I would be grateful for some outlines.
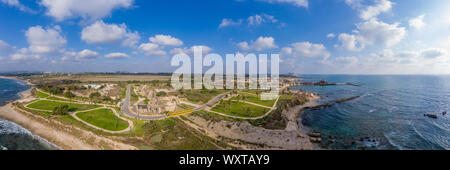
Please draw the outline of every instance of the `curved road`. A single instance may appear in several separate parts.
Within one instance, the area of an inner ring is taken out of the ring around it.
[[[131,94],[130,95],[131,87],[133,85],[129,84],[127,87],[126,96],[122,103],[121,104],[122,113],[123,113],[128,116],[134,118],[140,119],[155,120],[164,119],[169,117],[165,116],[151,116],[135,114],[136,113],[131,112],[130,108],[131,104],[130,102]]]
[[[130,100],[131,96],[131,85],[130,83],[127,87],[126,96],[124,100],[122,101],[121,106],[122,112],[126,115],[133,118],[143,119],[150,120],[157,120],[169,118],[169,117],[165,115],[163,116],[151,116],[135,114],[136,113],[131,112],[130,108],[131,106]],[[217,102],[231,92],[227,92],[217,96],[211,100],[206,104],[195,108],[194,111],[199,111],[207,108],[214,105]]]

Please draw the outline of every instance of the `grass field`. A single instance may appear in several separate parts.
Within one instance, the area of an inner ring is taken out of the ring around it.
[[[225,90],[218,90],[214,89],[214,90],[203,89],[201,90],[185,90],[182,92],[177,92],[177,94],[174,94],[180,97],[184,97],[190,101],[191,102],[199,104],[204,104],[215,97],[227,91]]]
[[[44,110],[53,111],[54,108],[58,106],[63,105],[65,104],[69,106],[69,111],[72,112],[88,110],[101,107],[102,106],[96,105],[79,104],[67,103],[61,102],[57,102],[45,100],[41,100],[28,105],[28,107],[36,109]]]
[[[110,109],[99,109],[97,110],[96,110],[85,112],[78,113],[77,116],[81,119],[91,124],[104,129],[114,131],[118,131],[126,129],[129,125],[128,122],[121,119],[115,115],[114,114]]]
[[[225,102],[219,104],[213,108],[212,107],[212,111],[220,112],[226,114],[234,116],[249,117],[256,117],[264,115],[270,109],[262,107],[249,104],[240,102],[232,101],[230,106],[229,101],[223,101]]]
[[[251,102],[257,104],[263,105],[268,107],[272,107],[274,104],[276,100],[261,100],[259,96],[255,95],[251,95],[247,93],[239,93],[240,97],[241,96],[240,100],[242,100],[242,96],[246,96],[245,101]],[[232,100],[236,100],[236,97],[233,97]]]
[[[46,98],[50,96],[46,94],[39,91],[37,91],[36,94],[39,98]]]
[[[56,97],[52,96],[54,97],[50,97],[46,99],[52,100],[65,101],[73,101],[71,100],[65,99]]]

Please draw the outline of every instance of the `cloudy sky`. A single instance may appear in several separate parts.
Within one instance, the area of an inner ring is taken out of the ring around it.
[[[190,54],[194,46],[202,47],[205,52],[216,53],[223,55],[230,53],[278,53],[281,57],[280,69],[281,73],[344,74],[450,74],[450,1],[436,0],[198,0],[192,1],[178,0],[0,0],[0,72],[9,71],[93,72],[103,71],[112,72],[118,71],[139,72],[168,72],[177,69],[169,65],[172,55],[182,52]]]

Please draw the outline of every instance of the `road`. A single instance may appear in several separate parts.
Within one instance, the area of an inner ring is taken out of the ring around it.
[[[124,100],[122,101],[122,105],[121,107],[123,114],[128,115],[126,116],[139,119],[154,120],[158,120],[168,118],[166,115],[156,116],[141,115],[133,113],[130,109],[131,103],[130,104],[131,92],[131,85],[130,83],[127,87],[126,96]]]
[[[121,108],[123,113],[128,116],[134,118],[150,120],[158,120],[167,118],[169,117],[165,115],[163,116],[155,116],[139,115],[132,112],[131,111],[130,109],[131,105],[130,101],[131,95],[131,85],[130,83],[127,87],[126,95],[124,101],[123,99]],[[207,108],[214,105],[217,102],[228,94],[230,92],[226,92],[217,96],[208,102],[207,104],[199,106],[194,109],[194,111],[199,111]]]
[[[206,107],[210,107],[212,106],[217,102],[224,97],[229,93],[231,92],[227,92],[222,94],[221,94],[217,96],[211,100],[206,104],[201,106],[194,109],[194,111],[198,111],[208,108]]]

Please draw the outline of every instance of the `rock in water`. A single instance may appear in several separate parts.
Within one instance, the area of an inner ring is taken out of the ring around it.
[[[321,136],[321,134],[319,133],[308,133],[308,136],[316,138],[320,138]]]
[[[439,118],[435,115],[433,114],[432,114],[424,114],[424,116],[435,119]]]

